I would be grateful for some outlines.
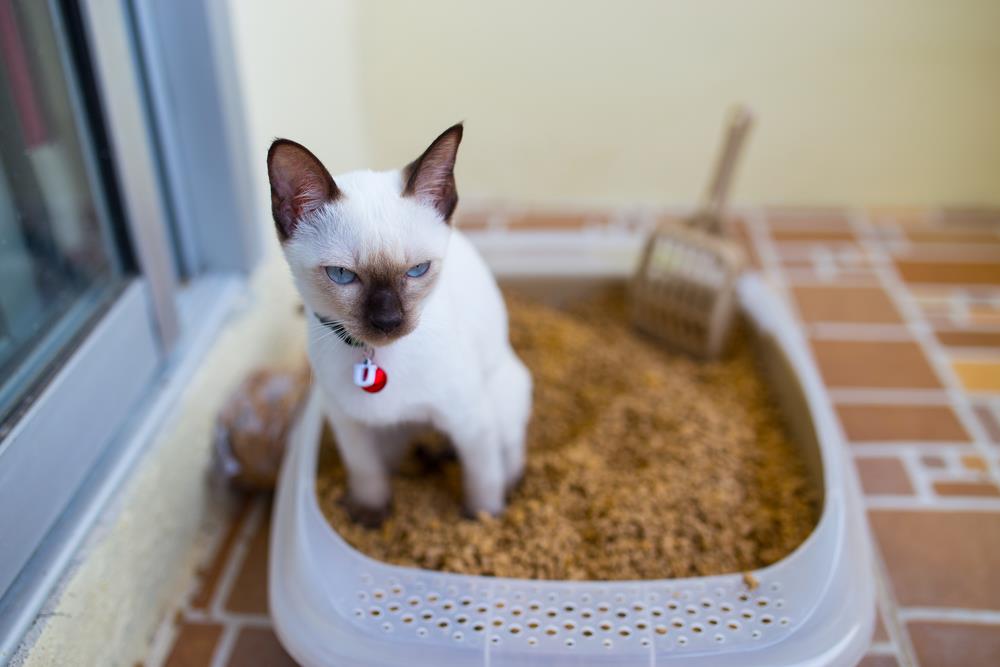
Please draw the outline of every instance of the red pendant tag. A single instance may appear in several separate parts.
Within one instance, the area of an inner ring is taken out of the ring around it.
[[[382,390],[385,386],[387,382],[387,376],[383,369],[367,358],[361,362],[354,365],[354,382],[357,386],[370,393],[376,393]]]

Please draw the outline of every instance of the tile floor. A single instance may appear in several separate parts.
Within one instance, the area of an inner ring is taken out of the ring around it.
[[[789,298],[811,343],[861,481],[878,554],[880,622],[869,653],[862,663],[865,667],[1000,665],[1000,211],[842,210],[746,210],[734,230],[747,245],[752,262]],[[148,667],[272,665],[294,664],[277,642],[268,619],[266,582],[269,498],[242,496],[229,528],[184,603],[161,627],[147,660]],[[472,234],[572,234],[600,232],[604,227],[641,235],[657,217],[649,213],[536,214],[495,209],[466,212],[459,222]]]

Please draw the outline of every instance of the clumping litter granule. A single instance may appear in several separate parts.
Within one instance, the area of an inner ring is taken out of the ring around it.
[[[728,358],[707,364],[667,352],[628,328],[623,294],[609,291],[562,311],[508,295],[511,342],[534,376],[534,399],[525,475],[501,517],[465,518],[462,513],[460,468],[454,459],[426,456],[442,445],[430,437],[394,476],[391,515],[379,529],[367,529],[352,522],[339,502],[345,491],[345,474],[328,433],[321,451],[316,483],[320,506],[333,527],[354,547],[380,561],[435,570],[516,578],[592,580],[656,579],[734,573],[766,566],[791,553],[816,526],[820,498],[757,370],[749,339],[740,336]]]

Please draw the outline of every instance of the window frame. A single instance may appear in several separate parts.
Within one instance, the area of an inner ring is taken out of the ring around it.
[[[5,535],[0,553],[0,662],[11,655],[98,515],[152,436],[152,425],[161,415],[167,378],[191,364],[195,350],[204,348],[243,288],[246,276],[260,258],[262,234],[249,214],[251,179],[235,67],[223,13],[216,3],[180,2],[176,20],[160,27],[155,14],[175,4],[128,0],[48,0],[65,59],[72,53],[62,12],[72,13],[83,34],[86,57],[96,85],[100,119],[108,143],[111,178],[109,197],[121,210],[128,244],[137,266],[118,295],[81,338],[0,443],[0,534]],[[184,44],[211,62],[200,83],[217,89],[214,97],[164,85],[168,72],[179,73],[188,61],[170,56],[182,39],[195,33],[196,38]],[[212,144],[211,156],[177,150],[178,143],[205,136],[222,125],[227,131]],[[192,189],[183,175],[213,180],[219,187]],[[78,88],[78,69],[67,62],[70,89]],[[192,233],[209,222],[211,234]],[[83,123],[84,142],[91,138],[91,128]],[[173,249],[182,258],[180,279]]]

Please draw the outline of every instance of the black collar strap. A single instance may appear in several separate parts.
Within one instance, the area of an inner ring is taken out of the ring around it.
[[[314,315],[319,322],[331,330],[333,334],[349,346],[358,348],[364,346],[363,342],[351,336],[340,322],[325,319],[314,313]]]

